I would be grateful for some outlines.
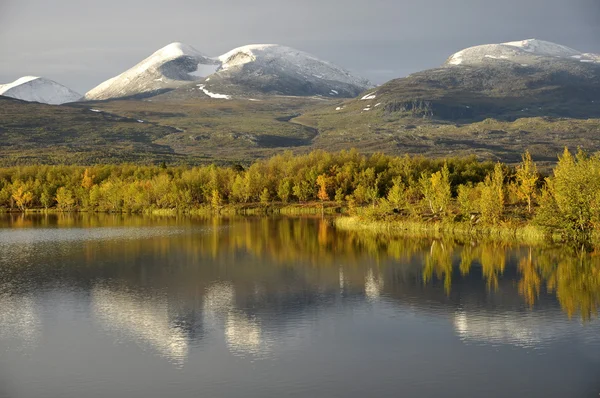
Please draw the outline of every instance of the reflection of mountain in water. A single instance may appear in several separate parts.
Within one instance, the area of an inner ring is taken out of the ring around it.
[[[222,282],[213,284],[207,288],[204,297],[204,301],[203,314],[206,327],[215,330],[223,329],[229,350],[235,353],[245,354],[264,355],[268,349],[268,346],[264,340],[262,329],[258,321],[251,316],[244,313],[235,307],[235,290],[231,284]]]
[[[21,244],[3,244],[4,255],[0,260],[0,280],[9,280],[22,287],[12,296],[0,296],[7,303],[0,310],[0,319],[12,329],[40,330],[33,299],[26,299],[47,286],[74,286],[90,290],[91,312],[106,329],[146,346],[177,363],[182,363],[196,343],[215,337],[224,342],[234,355],[267,356],[284,346],[297,346],[315,318],[351,307],[377,308],[379,304],[446,319],[462,340],[533,347],[558,339],[568,338],[577,324],[568,322],[566,315],[581,313],[591,316],[600,301],[600,266],[598,258],[587,256],[584,261],[549,249],[527,250],[499,245],[459,245],[454,242],[381,238],[365,235],[336,232],[326,220],[262,218],[201,221],[184,220],[185,228],[174,222],[176,234],[156,234],[150,222],[136,219],[136,237],[122,240],[122,229],[116,239],[98,239],[94,232],[75,242],[62,240],[51,250],[31,250],[27,257],[20,257]],[[585,327],[587,339],[596,329],[595,324]],[[26,230],[20,230],[17,237],[22,237]]]
[[[189,337],[185,330],[176,324],[171,318],[166,298],[148,297],[121,291],[117,291],[102,287],[94,287],[91,292],[91,305],[93,313],[100,323],[109,330],[133,338],[134,341],[143,343],[148,345],[162,355],[178,363],[183,363],[188,355],[189,347]]]
[[[459,337],[466,341],[479,342],[489,344],[507,344],[525,347],[539,347],[561,338],[568,338],[573,332],[572,328],[561,322],[557,322],[563,315],[557,310],[541,314],[521,312],[508,312],[496,313],[457,311],[454,316],[454,328]]]
[[[42,324],[37,306],[32,296],[28,295],[20,296],[16,295],[0,294],[0,340],[7,342],[6,346],[11,349],[29,349],[35,346],[40,337]]]

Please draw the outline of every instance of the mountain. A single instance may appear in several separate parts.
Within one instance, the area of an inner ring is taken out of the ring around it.
[[[354,77],[343,70],[299,51],[275,45],[257,45],[242,47],[215,58],[206,57],[182,43],[167,46],[131,70],[106,83],[105,98],[154,96],[146,101],[124,99],[92,103],[77,103],[59,107],[27,103],[0,96],[0,164],[46,163],[159,162],[180,163],[243,162],[272,155],[288,149],[298,153],[320,148],[332,151],[354,148],[366,153],[381,152],[392,154],[410,153],[436,157],[475,155],[481,158],[517,162],[527,148],[537,161],[553,163],[566,145],[572,149],[581,147],[590,152],[600,150],[600,66],[597,56],[539,40],[473,47],[455,54],[437,68],[423,71],[363,91],[355,99],[342,98],[371,86],[365,80]]]
[[[172,43],[161,49],[128,70],[102,83],[85,94],[85,100],[103,100],[117,98],[141,98],[150,97],[200,79],[204,76],[211,74],[218,67],[218,62],[202,54],[192,47],[182,43]]]
[[[584,63],[595,63],[600,64],[600,55],[581,52],[562,45],[535,39],[529,39],[521,41],[475,46],[458,52],[453,55],[447,60],[446,65],[481,65],[490,62],[502,61],[507,62],[517,63],[522,66],[526,66],[548,62],[548,58],[563,59]]]
[[[168,92],[165,97],[181,99],[200,98],[229,99],[233,97],[250,97],[264,95],[311,96],[316,95],[341,98],[350,98],[372,86],[368,80],[354,76],[344,69],[306,53],[288,47],[270,44],[264,45],[251,45],[237,48],[215,58],[207,57],[191,47],[180,43],[173,43],[157,52],[126,72],[101,84],[86,94],[86,100],[99,100],[130,97],[138,98],[149,97]]]
[[[8,84],[0,85],[0,96],[4,96],[31,102],[36,102],[55,105],[74,102],[82,98],[81,95],[60,84],[48,79],[40,77],[26,76]]]
[[[221,65],[217,72],[206,79],[203,85],[203,91],[224,93],[226,95],[250,95],[255,94],[309,96],[317,95],[335,98],[347,98],[354,97],[373,85],[367,80],[353,75],[345,69],[319,59],[307,53],[283,46],[271,44],[243,46],[230,51],[218,57]]]
[[[383,117],[399,117],[406,116],[442,120],[467,122],[493,118],[512,120],[529,116],[575,117],[579,118],[600,117],[600,55],[584,53],[556,44],[533,39],[523,41],[479,46],[465,49],[451,56],[441,67],[415,73],[407,77],[393,80],[363,94],[340,109],[339,116],[344,117],[350,112],[367,112],[366,108],[377,106]]]

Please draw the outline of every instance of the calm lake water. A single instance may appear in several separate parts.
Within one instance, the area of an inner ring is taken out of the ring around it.
[[[336,231],[328,220],[273,218],[204,220],[113,216],[3,216],[0,220],[0,397],[61,397],[529,397],[598,397],[600,390],[600,323],[594,314],[600,302],[600,257],[565,250],[470,244],[464,246],[450,241],[386,239]]]

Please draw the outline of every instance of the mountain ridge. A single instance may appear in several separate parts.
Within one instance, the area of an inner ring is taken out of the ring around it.
[[[196,91],[190,96],[226,99],[234,95],[251,96],[259,94],[278,95],[298,95],[302,96],[319,95],[334,97],[352,97],[372,85],[368,80],[352,75],[349,71],[307,53],[289,47],[273,44],[254,44],[236,48],[216,57],[208,57],[190,46],[177,42],[164,47],[126,71],[102,83],[86,93],[85,100],[103,100],[129,97],[134,98],[152,97],[184,86],[183,97],[187,91]]]
[[[25,101],[56,105],[60,105],[66,103],[75,102],[82,98],[81,94],[77,93],[70,89],[52,80],[36,76],[25,76],[7,84],[0,84],[0,96],[4,96]]]

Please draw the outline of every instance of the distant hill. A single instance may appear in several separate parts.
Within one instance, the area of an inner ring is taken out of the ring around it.
[[[49,104],[60,104],[78,101],[82,96],[66,87],[51,80],[40,77],[30,76],[25,76],[11,83],[0,85],[0,96],[3,96],[33,102]]]

